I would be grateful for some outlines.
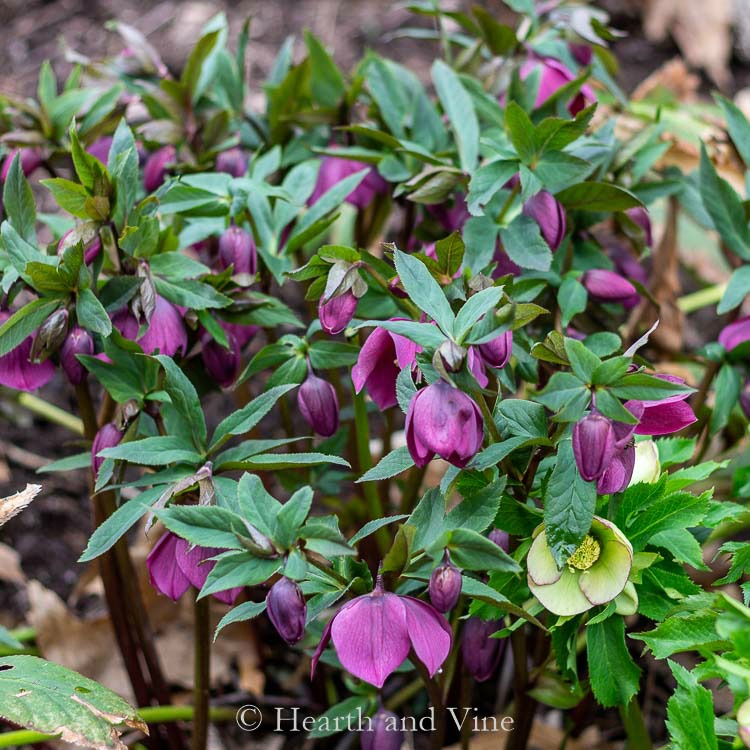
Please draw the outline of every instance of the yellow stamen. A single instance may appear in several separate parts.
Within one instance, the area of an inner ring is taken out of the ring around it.
[[[568,561],[568,566],[582,571],[587,570],[599,559],[601,550],[599,542],[592,536],[587,534],[577,549]]]

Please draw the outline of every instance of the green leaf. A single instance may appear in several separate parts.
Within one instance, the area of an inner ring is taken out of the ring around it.
[[[447,276],[452,277],[457,273],[462,263],[465,252],[465,245],[463,239],[458,231],[454,231],[451,235],[435,242],[435,251],[439,268],[441,272]]]
[[[454,327],[454,316],[449,303],[442,289],[431,275],[424,264],[417,258],[395,249],[395,263],[397,272],[406,291],[414,302],[435,321],[446,334],[452,335]]]
[[[561,321],[563,328],[567,328],[571,320],[578,314],[584,311],[587,305],[588,295],[584,286],[576,278],[566,278],[559,287],[557,297],[561,312],[562,317]]]
[[[320,42],[313,34],[306,30],[304,36],[311,63],[311,77],[310,84],[313,98],[323,106],[334,107],[340,102],[346,90],[345,83],[341,72]]]
[[[642,550],[653,536],[663,531],[674,528],[687,528],[699,525],[705,516],[709,506],[710,492],[697,496],[687,493],[676,492],[654,501],[641,513],[631,520],[623,530],[636,551]]]
[[[701,647],[718,646],[723,643],[722,638],[716,633],[716,616],[713,612],[705,611],[699,611],[686,614],[681,614],[670,617],[652,630],[645,633],[632,634],[631,638],[643,641],[657,659],[663,659],[673,654],[695,650]]]
[[[246,551],[226,553],[220,557],[210,572],[199,594],[198,599],[233,588],[249,586],[255,586],[265,582],[278,571],[282,564],[281,559],[257,557]]]
[[[146,725],[132,706],[113,692],[94,681],[66,668],[34,656],[22,655],[0,658],[0,717],[16,725],[44,734],[56,735],[62,740],[78,747],[95,748],[122,748],[117,725],[124,724],[134,729],[147,732]]]
[[[564,342],[565,350],[573,371],[577,378],[585,383],[591,383],[593,374],[602,363],[602,361],[586,347],[584,343],[578,340],[565,337]]]
[[[135,441],[124,443],[114,447],[104,449],[98,453],[100,457],[126,460],[130,462],[147,466],[154,466],[165,465],[169,463],[188,463],[194,465],[200,464],[202,456],[189,448],[189,444],[184,437],[170,436],[155,436],[145,438]]]
[[[455,334],[457,339],[461,341],[479,319],[488,314],[495,308],[502,297],[504,292],[502,287],[489,287],[471,296],[461,308],[455,319]]]
[[[477,20],[484,40],[493,55],[504,57],[519,44],[515,33],[512,28],[497,21],[492,14],[479,5],[475,5],[472,10],[473,14]]]
[[[730,278],[721,300],[717,307],[717,313],[721,315],[739,306],[750,292],[750,266],[746,265],[735,270],[732,274]]]
[[[49,189],[59,206],[73,215],[80,218],[86,219],[90,218],[87,208],[87,201],[89,196],[85,188],[79,184],[63,178],[53,178],[39,181]]]
[[[698,683],[695,675],[671,660],[668,662],[677,683],[677,689],[667,703],[667,720],[666,724],[675,748],[679,750],[718,750],[718,742],[714,726],[715,720],[713,699],[710,691]]]
[[[456,73],[445,63],[441,60],[436,60],[432,67],[432,78],[442,106],[450,122],[456,138],[461,168],[465,173],[471,173],[476,168],[479,152],[479,126],[472,98],[467,92]]]
[[[109,336],[112,331],[112,325],[109,316],[99,300],[90,288],[79,289],[77,296],[76,313],[78,322],[80,326],[86,329],[100,334],[104,336]]]
[[[247,530],[240,516],[224,508],[216,506],[184,505],[172,506],[163,510],[155,510],[154,514],[160,519],[169,530],[193,544],[222,549],[243,549],[237,534],[247,534]]]
[[[573,400],[588,396],[589,392],[584,383],[572,373],[555,372],[550,379],[545,389],[536,395],[535,400],[553,411],[558,411]]]
[[[309,347],[308,354],[311,363],[314,369],[328,369],[351,366],[357,361],[359,353],[359,348],[351,344],[335,341],[322,340],[324,341],[316,341]]]
[[[214,642],[215,642],[221,630],[231,624],[238,622],[243,622],[254,618],[264,612],[266,608],[266,601],[256,602],[248,601],[234,607],[222,617],[217,626],[214,635]]]
[[[730,414],[739,400],[742,384],[739,372],[730,363],[724,363],[721,367],[714,382],[715,399],[710,421],[709,434],[713,436],[725,427],[729,420]]]
[[[375,519],[366,523],[362,528],[351,537],[348,542],[350,546],[353,546],[379,529],[394,522],[408,518],[408,515],[396,515],[383,518]]]
[[[232,300],[209,285],[196,280],[184,279],[177,283],[173,283],[162,278],[154,277],[153,281],[159,294],[175,304],[197,310],[226,307],[232,304]]]
[[[607,212],[622,211],[642,205],[640,200],[633,194],[621,187],[608,183],[591,182],[585,181],[564,190],[554,197],[568,210],[581,210],[599,212]]]
[[[506,421],[508,429],[515,435],[533,438],[547,438],[547,417],[542,405],[522,399],[503,399],[498,401],[495,412]]]
[[[0,328],[0,357],[14,349],[38,328],[62,303],[58,300],[39,298],[25,305],[13,314]]]
[[[205,450],[207,435],[207,431],[204,413],[196,390],[192,383],[171,358],[165,355],[158,355],[153,358],[161,364],[165,372],[164,389],[168,394],[173,407],[180,416],[191,433],[194,446],[200,453]]]
[[[525,110],[515,101],[510,101],[506,107],[505,116],[505,126],[512,144],[520,160],[527,165],[531,163],[537,151],[537,144],[535,136],[535,127]]]
[[[296,491],[282,506],[277,515],[277,539],[281,547],[290,548],[296,540],[296,534],[308,516],[312,504],[313,492],[310,487],[303,487]]]
[[[20,151],[14,157],[3,187],[3,204],[8,221],[22,238],[33,245],[37,242],[35,229],[36,217],[36,211],[34,199],[31,189],[21,167]]]
[[[209,78],[205,73],[211,69],[208,63],[222,35],[220,29],[202,36],[191,52],[183,70],[180,82],[190,94],[190,98],[193,103],[198,101],[209,82]]]
[[[586,629],[589,677],[593,693],[600,704],[605,707],[625,706],[638,691],[639,686],[640,670],[631,657],[625,643],[624,620],[618,616],[613,616],[595,624],[590,624]]]
[[[519,166],[516,160],[498,160],[488,163],[482,164],[472,175],[469,185],[469,190],[467,198],[467,204],[470,212],[474,215],[480,214],[480,209],[488,203],[500,189],[504,188],[508,181],[518,172]]]
[[[746,167],[750,170],[750,123],[740,108],[730,100],[725,97],[717,94],[715,97],[723,110],[730,136]]]
[[[255,471],[264,471],[269,470],[276,471],[289,468],[299,468],[317,465],[336,465],[350,468],[349,462],[341,456],[316,452],[307,453],[263,454],[254,456],[243,462],[244,468]]]
[[[459,528],[451,530],[450,541],[448,545],[454,563],[462,569],[484,571],[520,572],[521,569],[517,562],[506,553],[495,543],[473,530],[466,528]]]
[[[44,465],[38,469],[36,473],[41,473],[64,472],[84,468],[88,468],[91,464],[91,457],[90,450],[57,460]]]
[[[695,391],[688,386],[672,382],[643,373],[636,373],[623,376],[610,390],[613,394],[624,399],[649,400],[660,400],[672,396],[691,393]]]
[[[445,519],[446,527],[452,529],[464,528],[480,533],[484,532],[493,523],[498,511],[503,491],[507,482],[507,478],[503,477],[473,494],[463,498],[448,514]]]
[[[398,475],[414,466],[413,460],[406,445],[395,449],[385,456],[381,458],[377,465],[373,467],[358,479],[357,483],[382,480]]]
[[[544,508],[544,521],[547,540],[558,566],[562,566],[573,554],[591,527],[597,496],[595,482],[585,482],[578,472],[570,438],[559,442],[556,465],[546,489]]]
[[[540,271],[549,271],[552,260],[552,252],[541,234],[539,226],[534,219],[523,214],[518,214],[507,227],[501,227],[499,231],[503,246],[511,260],[523,268]]]
[[[356,695],[345,699],[333,706],[316,718],[314,727],[307,736],[311,739],[328,737],[357,726],[361,722],[363,728],[367,729],[368,723],[366,718],[374,703],[374,698],[370,695]]]

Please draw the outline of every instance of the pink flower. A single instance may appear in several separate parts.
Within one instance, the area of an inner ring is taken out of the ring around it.
[[[152,354],[156,352],[172,357],[178,352],[184,355],[187,348],[187,333],[180,313],[177,307],[157,294],[155,298],[155,309],[150,320],[143,333],[139,337],[140,324],[128,309],[124,308],[115,314],[112,319],[112,323],[124,337],[137,342],[146,354]]]
[[[368,167],[369,172],[356,188],[343,200],[360,209],[364,208],[371,203],[377,194],[386,192],[388,184],[380,175],[375,168],[365,163],[349,159],[330,156],[324,156],[321,162],[316,185],[308,201],[308,205],[313,205],[330,189],[346,178]]]
[[[33,391],[45,385],[53,378],[55,371],[53,363],[49,359],[37,364],[29,360],[33,342],[33,336],[29,336],[13,349],[4,355],[0,356],[0,384],[13,389],[25,391]],[[0,311],[0,327],[11,317],[10,312]]]
[[[540,69],[541,73],[535,106],[537,108],[543,105],[555,92],[575,79],[575,75],[564,64],[553,58],[542,58],[532,55],[522,66],[520,70],[520,77],[523,81],[535,70]],[[596,101],[596,97],[592,89],[587,85],[583,85],[580,90],[568,104],[568,111],[574,116],[587,106]]]
[[[727,351],[731,351],[750,340],[750,316],[747,316],[725,326],[718,338],[719,343],[721,343]]]
[[[697,421],[696,417],[691,407],[686,401],[691,393],[682,393],[662,399],[642,401],[632,400],[625,403],[625,407],[641,419],[635,429],[635,434],[656,436],[670,434],[681,430]],[[676,376],[664,374],[656,374],[655,377],[677,384],[685,384],[684,379]],[[642,416],[637,412],[642,408]]]
[[[358,302],[357,298],[350,289],[341,294],[327,299],[321,297],[318,307],[318,314],[322,329],[330,335],[335,335],[344,331],[354,316]]]

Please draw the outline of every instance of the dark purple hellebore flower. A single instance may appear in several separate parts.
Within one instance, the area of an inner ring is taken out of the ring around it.
[[[513,336],[512,331],[507,331],[496,338],[486,343],[478,345],[479,352],[485,364],[492,368],[500,369],[506,366],[510,359],[512,354],[512,350]]]
[[[479,682],[484,682],[492,675],[498,664],[501,656],[504,640],[490,637],[504,626],[500,620],[485,621],[477,617],[471,617],[465,622],[461,635],[461,650],[464,666],[469,673]]]
[[[241,363],[240,348],[234,335],[227,330],[226,334],[229,345],[228,349],[215,341],[211,335],[207,333],[202,337],[202,344],[201,357],[208,375],[222,388],[227,388],[233,384],[240,372]]]
[[[447,202],[427,205],[426,209],[442,226],[447,232],[461,231],[466,221],[471,217],[464,194],[456,194],[451,204]]]
[[[4,183],[7,177],[15,155],[20,152],[20,164],[23,174],[27,177],[39,167],[42,163],[42,154],[40,150],[36,148],[13,148],[6,156],[0,171],[0,182]]]
[[[541,73],[535,106],[536,109],[541,106],[558,90],[575,79],[575,74],[567,68],[564,64],[553,58],[540,58],[532,55],[521,67],[519,74],[522,81],[526,79],[535,69],[540,69]],[[596,101],[596,97],[590,86],[584,84],[569,103],[567,108],[571,115],[575,115],[589,105]]]
[[[45,385],[53,378],[55,370],[53,363],[48,360],[38,363],[29,361],[33,343],[33,337],[29,336],[13,349],[0,357],[0,385],[23,391],[33,391]],[[4,311],[0,311],[0,327],[11,317],[11,313]]]
[[[224,270],[232,265],[234,274],[247,274],[253,276],[257,273],[257,250],[253,237],[245,230],[236,226],[231,226],[223,232],[219,240],[218,249],[220,265]]]
[[[308,205],[313,205],[330,189],[349,176],[367,168],[369,172],[360,183],[344,200],[357,208],[362,209],[369,205],[377,195],[386,192],[388,184],[375,168],[365,163],[354,160],[332,156],[325,156],[321,161],[316,184],[312,194],[308,201]]]
[[[261,327],[242,323],[231,323],[221,320],[220,324],[226,333],[232,335],[237,343],[240,350],[255,337]]]
[[[245,176],[248,166],[248,161],[247,157],[242,149],[238,147],[234,147],[219,153],[216,158],[216,171],[229,174],[235,178]]]
[[[113,136],[103,136],[98,138],[87,147],[87,152],[105,165],[108,163],[109,154],[113,141]]]
[[[168,167],[176,162],[177,154],[175,147],[171,145],[167,145],[152,153],[147,159],[144,167],[143,176],[144,185],[146,192],[150,193],[155,191],[164,183],[167,173]]]
[[[350,289],[342,294],[325,300],[322,296],[319,302],[318,309],[319,319],[323,330],[330,335],[335,335],[344,331],[354,316],[358,302],[357,298]]]
[[[719,335],[718,340],[721,345],[729,352],[750,340],[750,316],[747,316],[725,326]]]
[[[184,355],[187,348],[187,334],[182,317],[177,307],[163,297],[156,295],[154,312],[142,335],[138,336],[140,325],[128,308],[124,308],[116,313],[112,318],[112,323],[124,337],[137,342],[146,354],[152,354],[158,350],[161,354],[173,357],[178,351]]]
[[[651,248],[653,241],[652,227],[648,211],[644,208],[639,206],[626,210],[626,215],[636,224],[643,229],[645,237],[645,244]]]
[[[414,364],[416,355],[420,348],[417,344],[404,337],[381,328],[375,328],[367,338],[360,351],[357,362],[352,369],[352,379],[356,392],[360,393],[365,388],[375,404],[382,410],[397,405],[396,380],[401,370]]]
[[[659,400],[643,401],[630,400],[623,405],[639,418],[639,423],[635,428],[635,434],[657,436],[671,434],[681,430],[698,420],[687,400],[691,393],[682,393]],[[684,384],[685,380],[677,376],[656,373],[655,377],[677,384]],[[642,409],[642,414],[638,413]]]
[[[271,588],[266,598],[268,616],[277,631],[284,641],[291,645],[295,644],[301,640],[304,634],[306,619],[306,604],[301,589],[297,583],[286,577],[281,577]]]
[[[211,559],[225,550],[215,548],[196,546],[191,547],[187,541],[168,531],[159,540],[149,554],[146,561],[152,586],[160,593],[175,601],[179,600],[191,585],[198,590],[202,588],[215,564]],[[236,587],[212,594],[216,599],[227,604],[233,604],[241,592],[243,587]]]
[[[635,447],[633,438],[637,425],[620,422],[612,420],[615,442],[612,457],[604,471],[599,476],[597,480],[597,494],[611,494],[623,491],[629,484],[633,473],[635,462]],[[638,403],[634,403],[630,411],[639,420],[643,413],[643,407]]]
[[[580,43],[569,42],[568,47],[573,58],[582,66],[587,66],[591,64],[593,56],[593,50],[589,45]]]
[[[297,400],[300,411],[307,422],[315,432],[324,437],[331,437],[339,428],[339,406],[336,392],[332,384],[318,377],[310,370],[307,377],[298,390]]]
[[[649,282],[649,275],[640,262],[632,253],[620,244],[616,243],[608,248],[612,260],[615,266],[615,270],[624,277],[630,279],[639,283],[645,287]],[[628,310],[633,308],[639,303],[641,298],[640,294],[637,292],[628,299],[623,299],[621,303]]]
[[[510,540],[508,532],[499,528],[495,528],[488,534],[488,538],[506,552],[510,552]]]
[[[97,235],[84,249],[84,262],[87,266],[97,258],[100,253],[102,248],[100,239]],[[68,239],[74,230],[70,229],[59,239],[57,251],[58,256],[62,256],[63,252],[71,243]]]
[[[740,393],[739,401],[742,410],[746,418],[750,420],[750,381],[746,381]]]
[[[612,421],[606,417],[596,412],[591,412],[575,424],[572,434],[572,443],[574,455],[579,472],[582,478],[587,481],[592,481],[600,477],[611,463],[615,450],[615,434]]]
[[[565,211],[562,205],[556,200],[552,194],[546,191],[541,191],[530,198],[523,204],[522,213],[531,218],[539,225],[542,236],[553,252],[559,248],[565,236],[567,226]]]
[[[355,676],[381,689],[388,676],[402,664],[412,648],[431,676],[437,672],[449,654],[452,643],[452,631],[445,618],[430,605],[416,598],[396,595],[383,589],[380,576],[372,593],[355,598],[341,607],[328,624],[312,659],[311,672],[313,676],[322,653],[331,638],[341,663],[345,669]]]
[[[430,578],[428,589],[431,603],[438,612],[445,613],[454,608],[460,596],[462,587],[462,580],[460,571],[451,561],[448,550],[446,550],[443,560],[433,571]]]
[[[415,465],[425,467],[436,454],[459,468],[465,467],[481,447],[483,439],[483,417],[477,404],[467,395],[442,379],[416,392],[410,403],[405,424],[407,445]]]
[[[94,354],[94,342],[89,332],[75,325],[67,334],[59,353],[60,364],[68,379],[72,385],[80,385],[86,377],[87,372],[84,366],[78,360],[76,356],[80,354],[89,355]]]
[[[381,707],[371,718],[368,728],[363,730],[360,738],[361,750],[401,750],[403,739],[403,733],[399,718],[396,714]]]
[[[485,364],[477,347],[470,346],[467,351],[466,362],[467,368],[474,377],[481,388],[486,388],[489,382],[485,369]]]
[[[91,452],[92,454],[92,471],[95,478],[96,478],[105,458],[98,455],[101,450],[117,446],[122,440],[123,433],[112,421],[103,425],[97,432],[93,440]]]
[[[599,302],[612,303],[625,303],[639,296],[635,287],[626,279],[614,271],[603,269],[592,269],[584,272],[580,280],[591,298]]]

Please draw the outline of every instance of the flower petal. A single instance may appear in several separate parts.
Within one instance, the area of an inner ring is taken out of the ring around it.
[[[151,584],[158,592],[176,601],[190,588],[190,581],[180,568],[176,561],[177,543],[185,541],[168,531],[158,541],[147,557],[147,563]]]
[[[552,555],[546,539],[546,533],[543,531],[536,536],[528,553],[527,558],[527,563],[529,578],[536,584],[540,586],[552,584],[559,580],[562,575],[562,570],[558,569],[557,565]]]
[[[450,652],[452,641],[452,631],[447,621],[433,607],[422,601],[412,597],[405,596],[400,598],[405,607],[408,635],[417,657],[426,667],[431,677],[435,674],[442,665]]]
[[[528,580],[528,585],[533,594],[546,609],[555,614],[563,616],[569,616],[576,615],[591,609],[592,604],[584,595],[579,586],[579,579],[580,575],[578,571],[572,572],[565,565],[561,575],[557,582],[547,585],[540,586],[534,583],[529,575]]]

